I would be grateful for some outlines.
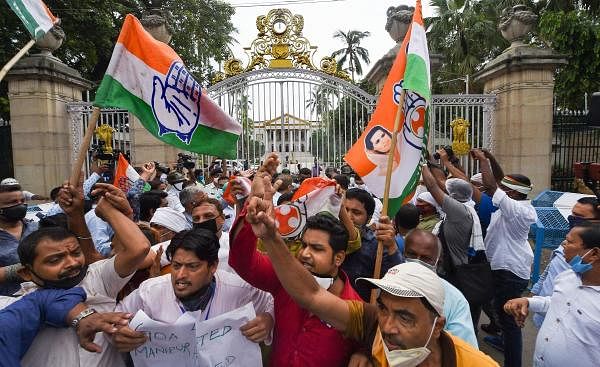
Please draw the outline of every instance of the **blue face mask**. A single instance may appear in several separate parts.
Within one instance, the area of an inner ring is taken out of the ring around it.
[[[592,269],[592,264],[587,263],[583,263],[583,259],[588,253],[592,251],[592,249],[588,250],[583,256],[576,255],[569,263],[569,264],[574,272],[578,274],[582,274]]]

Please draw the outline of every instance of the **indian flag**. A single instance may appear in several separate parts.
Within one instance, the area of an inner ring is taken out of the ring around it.
[[[97,92],[94,104],[99,107],[114,107],[126,109],[138,117],[142,124],[150,133],[163,142],[183,150],[229,158],[236,158],[237,142],[242,126],[231,118],[204,93],[200,85],[186,68],[181,59],[168,45],[154,39],[143,27],[137,18],[130,14],[126,18],[115,47],[108,68]]]
[[[127,192],[136,181],[140,179],[140,176],[137,172],[129,163],[125,157],[120,152],[117,164],[116,172],[115,172],[113,185],[120,188],[122,191]]]
[[[7,0],[8,4],[11,8],[21,20],[33,38],[37,40],[41,39],[58,21],[59,19],[55,17],[42,0]]]
[[[393,155],[390,191],[387,216],[393,217],[401,205],[410,199],[418,182],[421,172],[420,162],[423,148],[425,148],[428,131],[427,114],[428,103],[431,98],[429,56],[422,16],[421,1],[417,0],[416,7],[411,25],[403,42],[382,90],[378,104],[367,126],[358,140],[346,154],[345,159],[376,196],[383,197],[386,177],[388,155]],[[401,92],[405,89],[405,97],[396,146],[391,146],[395,117],[399,107]]]

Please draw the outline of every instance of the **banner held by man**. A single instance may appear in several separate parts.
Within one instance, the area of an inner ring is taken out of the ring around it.
[[[241,125],[232,119],[203,92],[201,86],[185,66],[177,53],[164,43],[156,40],[145,30],[137,18],[128,13],[113,53],[108,68],[97,93],[94,105],[100,107],[116,107],[126,109],[138,117],[143,126],[154,136],[163,142],[184,150],[204,154],[209,154],[226,158],[237,158],[237,141],[241,131]]]
[[[427,116],[428,101],[431,97],[430,84],[429,56],[422,16],[421,2],[418,0],[411,25],[403,42],[382,90],[379,102],[371,119],[362,134],[345,156],[346,161],[364,181],[376,196],[383,197],[386,180],[388,155],[392,154],[390,182],[389,201],[387,215],[393,217],[404,201],[412,195],[420,176],[420,163],[422,152],[426,145],[428,131]],[[400,120],[397,142],[392,146],[394,130],[394,119],[398,112]],[[403,110],[398,111],[402,106]]]

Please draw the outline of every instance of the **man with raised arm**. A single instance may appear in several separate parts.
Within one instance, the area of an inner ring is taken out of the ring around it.
[[[246,221],[251,225],[253,233],[263,241],[268,252],[273,269],[286,292],[301,307],[343,333],[349,338],[357,340],[370,350],[376,366],[469,366],[478,367],[497,366],[498,364],[465,342],[443,331],[445,320],[443,313],[444,295],[443,286],[435,273],[420,264],[408,263],[395,266],[388,271],[383,279],[375,279],[363,278],[359,280],[369,282],[380,289],[377,306],[354,300],[345,300],[322,288],[309,271],[290,254],[277,230],[271,200],[258,190],[259,195],[253,195],[248,202]],[[268,178],[263,182],[268,183]]]

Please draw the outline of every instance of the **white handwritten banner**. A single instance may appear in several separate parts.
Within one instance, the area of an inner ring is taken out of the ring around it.
[[[168,364],[179,367],[195,367],[198,365],[194,362],[195,348],[195,319],[187,313],[183,315],[173,324],[167,324],[150,319],[142,310],[139,310],[130,323],[131,328],[146,335],[148,339],[146,343],[130,352],[133,362],[136,367],[145,367],[164,366]]]
[[[197,321],[189,313],[185,313],[173,324],[167,324],[150,319],[142,310],[138,311],[129,326],[133,329],[145,333],[148,338],[146,343],[130,352],[135,367],[156,367],[160,366],[185,367],[262,367],[261,353],[258,344],[251,342],[241,334],[240,327],[256,317],[252,302],[232,311],[204,321]]]
[[[196,332],[197,350],[196,359],[199,367],[262,367],[262,361],[260,349],[258,344],[250,341],[241,334],[240,327],[256,317],[252,303],[249,303],[244,306],[232,311],[196,324]]]

